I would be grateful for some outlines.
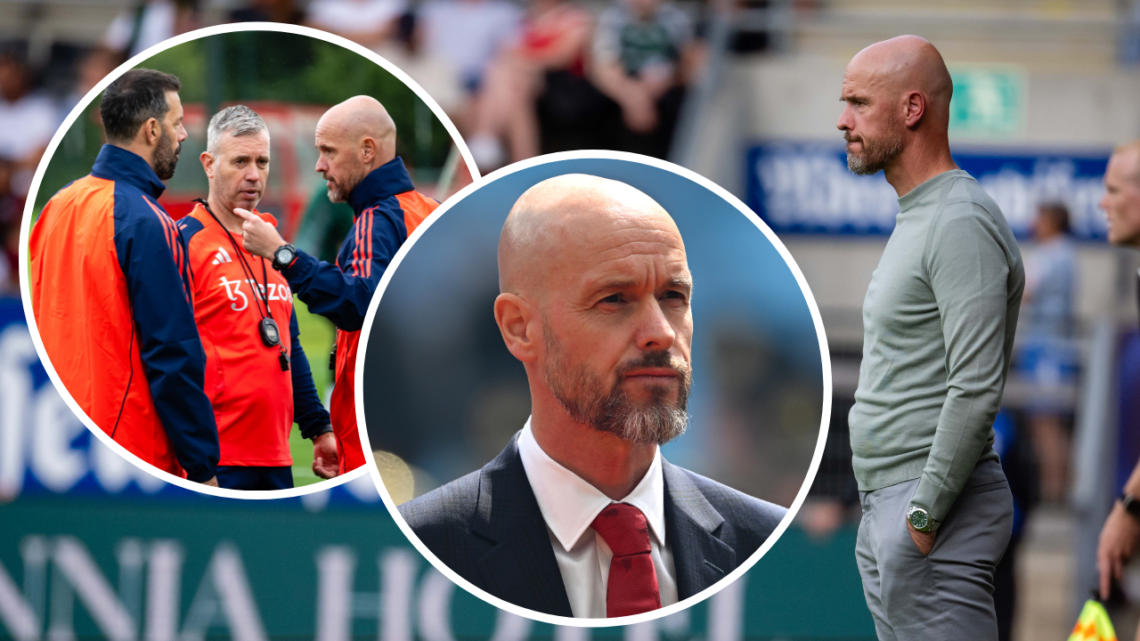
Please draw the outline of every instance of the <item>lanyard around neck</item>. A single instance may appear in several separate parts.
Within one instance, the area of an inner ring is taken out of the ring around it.
[[[244,273],[256,289],[258,284],[252,268],[247,262],[243,251],[239,246],[231,232],[221,222],[204,199],[198,199],[194,202],[200,203],[225,233],[229,239]],[[258,314],[264,319],[268,318],[272,319],[272,311],[268,304],[268,284],[267,270],[265,266],[265,259],[260,258],[263,273],[262,294],[264,301],[265,312],[262,311],[261,301],[255,291],[253,296]]]

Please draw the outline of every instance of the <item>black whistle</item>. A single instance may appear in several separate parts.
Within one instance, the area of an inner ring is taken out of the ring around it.
[[[283,351],[279,353],[279,361],[282,371],[288,371],[290,367],[290,358],[286,352]]]

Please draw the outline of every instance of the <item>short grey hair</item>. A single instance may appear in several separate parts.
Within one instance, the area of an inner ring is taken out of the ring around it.
[[[229,133],[235,136],[253,135],[267,129],[267,125],[261,117],[251,109],[243,105],[235,105],[222,110],[213,116],[209,122],[207,134],[207,152],[216,153],[218,144],[223,134]]]

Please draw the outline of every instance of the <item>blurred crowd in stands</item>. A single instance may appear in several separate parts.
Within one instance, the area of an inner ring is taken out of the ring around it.
[[[27,42],[0,42],[0,252],[0,291],[17,291],[18,222],[36,166],[55,132],[69,112],[99,80],[130,57],[166,39],[226,18],[230,22],[268,21],[304,25],[341,35],[381,54],[417,80],[454,120],[483,172],[542,153],[582,148],[609,148],[667,158],[686,92],[704,57],[698,30],[705,4],[689,2],[682,8],[667,0],[608,0],[584,6],[573,0],[259,0],[227,4],[226,16],[207,11],[200,0],[135,0],[125,3],[96,46],[78,46],[37,65],[30,65]]]

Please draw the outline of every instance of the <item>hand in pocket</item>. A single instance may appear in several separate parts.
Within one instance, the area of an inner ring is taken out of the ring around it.
[[[912,540],[921,553],[925,556],[929,556],[935,542],[937,531],[925,532],[921,532],[915,529],[908,521],[907,524],[908,532]]]

